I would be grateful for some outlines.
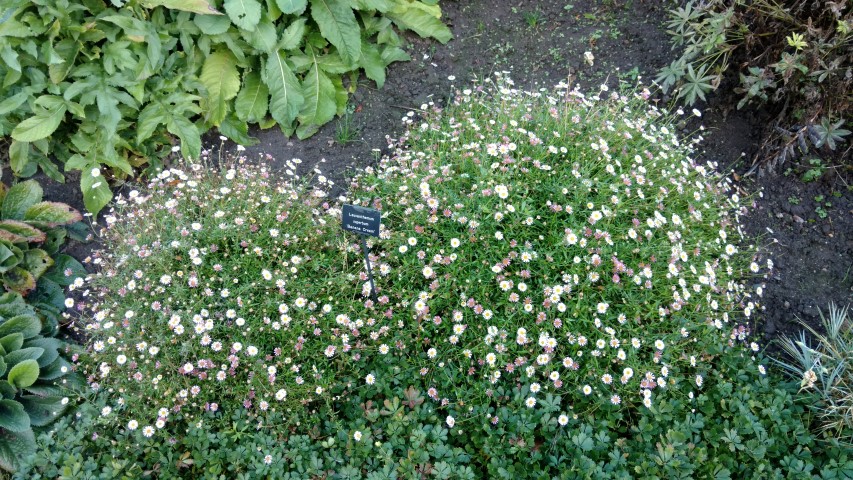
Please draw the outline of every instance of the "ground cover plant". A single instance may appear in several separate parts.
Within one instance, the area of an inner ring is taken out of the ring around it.
[[[630,472],[702,472],[737,478],[795,463],[800,472],[818,467],[851,469],[846,457],[812,459],[807,422],[772,408],[745,411],[737,402],[711,400],[739,392],[776,405],[793,404],[791,395],[769,384],[743,321],[760,310],[760,277],[768,268],[739,237],[740,197],[726,194],[727,182],[691,160],[693,142],[675,136],[667,115],[646,103],[648,91],[583,94],[563,83],[555,91],[522,92],[505,79],[461,91],[447,112],[425,104],[426,118],[409,117],[410,131],[376,170],[354,180],[348,201],[382,209],[384,232],[370,245],[379,301],[370,300],[359,243],[339,229],[340,204],[326,197],[327,180],[319,174],[311,189],[274,179],[267,169],[238,162],[219,173],[198,162],[165,171],[143,191],[131,191],[108,216],[104,238],[110,248],[95,259],[99,271],[88,284],[88,351],[77,364],[93,391],[79,414],[88,420],[67,435],[92,438],[67,456],[38,456],[36,468],[136,469],[151,475],[164,469],[205,469],[211,453],[196,445],[205,431],[224,442],[253,437],[252,457],[229,468],[275,476],[290,468],[302,475],[291,448],[276,447],[279,442],[338,444],[340,454],[310,460],[310,468],[356,478],[364,474],[447,471],[452,464],[467,464],[471,476],[536,477],[568,459],[623,477]],[[629,459],[609,449],[613,434],[620,449],[632,438],[666,438],[666,448]],[[143,446],[140,464],[86,460],[92,449]],[[724,440],[732,455],[718,461],[690,463],[675,453],[697,448],[688,436],[715,452]],[[695,411],[732,420],[703,431]],[[671,434],[661,427],[687,415],[687,423]],[[61,431],[46,436],[44,442],[66,442]],[[775,439],[768,450],[756,449],[768,436]],[[431,438],[432,451],[412,457]],[[542,462],[538,470],[528,471],[529,458]],[[217,473],[230,466],[211,459]],[[161,449],[179,443],[183,452]],[[786,438],[791,427],[803,434]],[[475,431],[483,441],[467,441]]]
[[[691,105],[719,87],[731,66],[737,65],[734,92],[739,96],[738,109],[750,104],[772,104],[777,112],[773,127],[762,145],[763,165],[772,167],[825,147],[833,151],[847,140],[851,130],[842,127],[850,120],[851,86],[853,11],[843,2],[811,2],[803,0],[776,2],[763,0],[754,2],[716,0],[708,2],[689,2],[672,10],[669,25],[674,47],[681,51],[677,59],[661,70],[658,78],[665,90],[673,86],[678,98]]]
[[[447,42],[451,34],[441,21],[437,0],[362,0],[350,3],[341,0],[213,1],[200,0],[59,2],[6,0],[0,3],[0,78],[0,137],[9,138],[8,150],[11,169],[17,176],[30,177],[39,169],[58,182],[64,179],[63,171],[81,170],[80,185],[87,210],[96,213],[112,198],[107,179],[133,177],[138,166],[156,167],[177,143],[185,157],[199,159],[202,134],[212,127],[245,146],[255,141],[247,133],[249,123],[268,128],[277,124],[285,134],[305,138],[345,110],[347,100],[361,71],[381,88],[387,65],[409,58],[394,27]],[[346,87],[342,79],[347,74],[351,80]]]

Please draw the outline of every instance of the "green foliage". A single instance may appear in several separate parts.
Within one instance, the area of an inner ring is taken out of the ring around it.
[[[76,210],[63,203],[42,201],[43,190],[35,180],[29,180],[7,187],[0,183],[0,280],[5,290],[19,292],[36,309],[44,326],[44,333],[50,335],[56,334],[60,313],[65,309],[65,299],[62,289],[86,274],[81,264],[72,258],[58,252],[70,230],[73,234],[82,217]]]
[[[853,90],[851,34],[850,27],[853,23],[853,11],[831,2],[810,2],[806,0],[773,1],[712,0],[698,3],[693,1],[672,10],[669,31],[675,48],[681,49],[680,56],[660,71],[657,80],[665,90],[674,89],[677,98],[691,105],[719,86],[732,65],[740,66],[734,73],[739,80],[733,91],[741,96],[736,108],[743,108],[752,103],[777,105],[778,113],[776,129],[764,146],[766,157],[774,165],[808,152],[807,140],[817,149],[827,146],[832,151],[850,132],[841,127],[849,116]]]
[[[800,322],[809,333],[811,338],[807,338],[805,332],[801,333],[798,339],[785,338],[780,342],[787,358],[776,360],[795,380],[800,382],[801,389],[815,392],[820,401],[810,404],[813,410],[820,416],[823,430],[849,446],[853,446],[853,319],[849,314],[848,307],[838,308],[834,305],[830,305],[828,317],[820,312],[824,332],[819,332],[804,322]]]
[[[0,4],[0,37],[3,41],[0,50],[0,136],[11,137],[9,155],[12,170],[16,176],[29,177],[39,168],[58,182],[65,177],[51,159],[56,157],[65,171],[80,170],[85,206],[95,214],[113,198],[106,177],[89,173],[102,169],[113,180],[122,181],[144,165],[155,170],[177,142],[185,158],[199,159],[201,149],[200,135],[214,126],[237,143],[251,144],[247,124],[259,124],[267,128],[277,123],[284,133],[305,138],[343,111],[348,93],[340,77],[362,71],[381,87],[388,64],[409,59],[394,27],[447,42],[451,32],[440,20],[441,13],[436,1],[404,0],[281,0],[275,1],[243,0],[150,0],[69,2],[4,0]]]
[[[751,358],[730,350],[710,366],[709,382],[700,393],[682,392],[682,398],[650,411],[638,412],[631,429],[622,428],[603,415],[570,415],[563,426],[559,425],[559,397],[547,398],[542,412],[526,410],[506,411],[495,426],[484,416],[448,427],[446,413],[427,402],[415,388],[356,389],[328,407],[323,406],[294,431],[280,428],[286,414],[274,413],[263,420],[243,409],[229,416],[209,413],[192,424],[166,427],[170,442],[158,437],[148,439],[111,430],[102,412],[108,402],[100,395],[83,400],[74,415],[66,415],[38,438],[38,451],[14,477],[23,480],[68,477],[141,478],[156,472],[160,478],[254,478],[299,479],[334,475],[338,478],[449,478],[458,479],[502,478],[511,479],[565,478],[581,479],[690,478],[846,479],[853,475],[853,458],[843,445],[810,434],[809,405],[814,395],[797,396],[797,386],[778,377],[759,375]]]
[[[66,404],[60,386],[68,386],[71,372],[71,365],[62,355],[66,350],[66,343],[55,338],[42,336],[43,325],[35,311],[17,292],[8,292],[0,296],[0,468],[13,472],[35,452],[34,429],[47,426],[62,414]]]

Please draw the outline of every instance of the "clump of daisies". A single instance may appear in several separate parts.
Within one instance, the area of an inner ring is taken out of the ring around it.
[[[691,397],[706,387],[716,355],[749,342],[747,323],[760,308],[760,289],[747,288],[772,265],[760,263],[738,229],[744,202],[710,166],[695,162],[695,141],[678,137],[667,115],[647,102],[648,90],[622,94],[603,90],[587,96],[563,83],[552,91],[523,92],[501,77],[458,93],[453,104],[417,120],[406,117],[410,128],[378,166],[352,181],[347,199],[327,200],[322,181],[309,188],[245,162],[236,162],[221,172],[197,164],[165,171],[146,188],[118,200],[104,237],[109,248],[96,259],[101,271],[90,279],[89,353],[80,359],[92,388],[110,393],[112,424],[135,434],[152,436],[175,421],[196,421],[243,409],[260,419],[278,411],[294,421],[354,397],[397,395],[434,403],[452,428],[472,417],[497,425],[506,409],[559,409],[555,419],[562,426],[582,412],[650,409],[672,396]],[[373,299],[358,237],[342,231],[339,221],[342,201],[382,210],[382,232],[367,242],[377,292]]]

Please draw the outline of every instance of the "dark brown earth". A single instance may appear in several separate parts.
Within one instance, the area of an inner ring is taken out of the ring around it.
[[[663,25],[674,2],[659,0],[634,1],[544,0],[445,0],[440,3],[455,38],[446,45],[407,35],[412,62],[394,64],[388,69],[386,86],[379,91],[371,81],[362,78],[352,99],[350,121],[336,120],[322,128],[314,137],[304,141],[285,138],[278,129],[254,132],[260,143],[242,154],[253,159],[266,152],[273,170],[281,170],[286,160],[302,158],[301,173],[307,174],[316,166],[341,187],[350,174],[376,162],[377,152],[386,150],[389,138],[396,138],[402,131],[401,118],[429,100],[441,104],[456,89],[498,71],[507,71],[520,87],[549,87],[566,78],[589,88],[604,81],[613,86],[619,76],[631,78],[638,74],[650,82],[658,69],[675,58]],[[832,160],[822,160],[822,177],[807,184],[801,179],[810,163],[782,165],[774,175],[744,177],[760,144],[768,115],[761,111],[737,112],[730,97],[717,96],[699,107],[703,112],[702,122],[705,126],[703,160],[719,162],[721,172],[738,174],[737,188],[754,199],[754,206],[745,218],[745,231],[761,245],[776,267],[765,291],[766,312],[757,320],[756,331],[767,340],[798,332],[797,317],[813,325],[819,321],[818,309],[825,309],[831,301],[843,305],[853,301],[853,192],[849,167],[836,166]],[[76,178],[70,177],[66,186],[45,181],[46,196],[50,199],[82,207]],[[92,249],[91,245],[69,245],[69,251],[82,259]],[[208,146],[216,151],[221,143],[214,133],[208,136]],[[584,64],[583,52],[590,51],[595,55],[594,67]],[[224,143],[225,152],[236,153],[236,145]],[[346,136],[347,124],[352,134]]]

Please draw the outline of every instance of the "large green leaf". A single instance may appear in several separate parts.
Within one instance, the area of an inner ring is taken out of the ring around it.
[[[282,50],[294,50],[299,47],[306,32],[306,18],[299,18],[289,24],[282,34],[277,47]]]
[[[227,113],[227,101],[235,97],[240,89],[240,80],[234,55],[224,49],[210,54],[205,61],[199,79],[207,91],[207,121],[213,125],[219,125]]]
[[[179,137],[181,141],[181,152],[185,159],[190,159],[197,160],[200,158],[201,144],[200,132],[194,123],[182,115],[175,115],[170,118],[166,125],[169,132]]]
[[[205,35],[218,35],[227,32],[231,25],[230,17],[226,16],[198,15],[193,18],[194,22]]]
[[[41,323],[36,316],[29,314],[19,315],[8,319],[4,322],[0,324],[0,337],[15,333],[21,333],[25,339],[31,338],[37,336],[41,330]]]
[[[55,108],[50,110],[41,110],[33,116],[19,123],[13,130],[11,134],[13,139],[23,142],[31,142],[48,137],[56,131],[63,119],[67,109],[66,105],[60,105]]]
[[[53,265],[54,261],[47,252],[38,248],[31,248],[24,253],[24,258],[21,266],[31,273],[32,276],[37,280]]]
[[[60,254],[53,257],[55,262],[53,268],[46,273],[43,278],[47,278],[60,285],[66,287],[74,282],[78,278],[85,278],[87,274],[86,270],[79,261],[68,255],[64,254]]]
[[[35,436],[30,428],[22,432],[14,432],[0,428],[0,468],[13,472],[20,468],[25,460],[31,457],[36,452],[36,448]]]
[[[259,2],[255,0],[225,0],[224,5],[225,10],[232,22],[241,28],[248,30],[252,30],[259,22],[261,15],[261,6]]]
[[[16,332],[18,333],[13,333],[0,338],[0,346],[2,346],[2,350],[6,352],[10,352],[15,351],[19,349],[23,346],[24,340],[23,334]],[[2,376],[1,372],[0,376]]]
[[[385,64],[379,51],[376,46],[365,41],[362,45],[362,55],[359,63],[364,70],[367,77],[375,82],[378,88],[382,88],[385,80]]]
[[[278,40],[276,29],[270,19],[264,16],[254,29],[250,31],[241,30],[241,33],[244,39],[255,49],[259,52],[270,53],[274,51]]]
[[[68,404],[62,404],[62,397],[50,397],[44,398],[33,395],[27,395],[22,397],[18,400],[23,406],[30,418],[31,425],[37,427],[46,426],[59,417],[66,409]]]
[[[36,287],[36,277],[20,264],[5,272],[2,278],[2,283],[6,289],[17,292],[24,296],[25,296]]]
[[[112,199],[112,193],[103,176],[93,177],[91,174],[91,168],[82,170],[80,181],[81,188],[83,195],[84,204],[87,210],[95,215]]]
[[[303,85],[304,103],[299,115],[300,126],[296,131],[300,139],[305,138],[315,133],[317,127],[330,121],[336,113],[337,109],[334,86],[332,82],[320,67],[315,58],[314,62],[304,78]]]
[[[152,8],[160,6],[170,9],[185,11],[206,15],[222,15],[222,13],[215,9],[210,3],[205,0],[144,0],[140,3],[147,8]]]
[[[8,353],[4,356],[4,360],[9,368],[11,368],[10,372],[9,381],[14,385],[23,388],[23,385],[16,385],[11,376],[12,372],[16,370],[14,367],[21,363],[31,360],[36,361],[43,355],[45,351],[44,348],[36,347],[30,347],[26,348],[22,348]],[[38,361],[35,365],[38,366]],[[31,383],[25,386],[31,385]]]
[[[7,379],[11,385],[17,388],[25,388],[34,384],[39,379],[39,367],[37,361],[33,359],[29,359],[16,364],[16,365],[9,370]],[[8,354],[6,358],[8,364]]]
[[[356,0],[355,3],[357,9],[361,10],[385,12],[391,10],[394,6],[393,0]]]
[[[9,147],[9,156],[10,166],[15,175],[21,176],[30,162],[30,142],[20,142],[13,139]]]
[[[347,0],[311,0],[311,14],[318,26],[322,35],[333,45],[337,48],[339,53],[346,63],[355,64],[361,56],[361,31],[351,6]]]
[[[24,220],[41,226],[54,227],[62,225],[67,225],[82,220],[82,215],[75,209],[66,204],[57,202],[40,202],[27,209],[24,215]]]
[[[271,99],[269,106],[270,114],[281,126],[286,127],[290,126],[296,118],[304,102],[301,85],[285,61],[285,55],[283,51],[278,51],[268,56],[262,73],[264,82],[268,86]]]
[[[58,356],[51,364],[41,369],[40,376],[41,380],[45,381],[54,380],[65,375],[70,371],[71,365],[62,356]],[[27,391],[43,396],[51,394],[54,387],[44,386],[34,386],[27,388]]]
[[[22,404],[13,400],[4,399],[0,401],[0,428],[8,430],[12,432],[23,432],[31,429],[30,419]]]
[[[16,220],[2,220],[0,223],[0,238],[13,243],[19,243],[24,242],[31,243],[44,241],[46,237],[44,232],[24,222]]]
[[[54,362],[58,358],[60,349],[61,349],[66,345],[62,341],[56,338],[44,337],[36,337],[25,342],[24,347],[29,348],[41,348],[43,351],[42,355],[37,358],[36,359],[40,368],[44,368]]]
[[[235,105],[235,113],[240,120],[246,121],[254,123],[261,121],[267,114],[269,97],[269,92],[267,86],[262,82],[259,74],[252,72],[248,72],[244,77],[244,81],[243,86],[236,98]]]
[[[307,5],[307,0],[276,0],[276,4],[283,13],[288,14],[302,15]]]
[[[406,30],[411,30],[423,37],[432,37],[442,43],[446,43],[452,38],[452,34],[447,26],[442,23],[440,19],[440,11],[437,6],[432,7],[424,5],[420,2],[402,2],[390,12],[386,14],[399,28]]]
[[[43,191],[40,185],[34,180],[30,180],[16,184],[11,187],[8,191],[0,209],[0,215],[5,219],[22,220],[25,213],[30,207],[41,201],[43,195]]]
[[[23,251],[8,240],[0,239],[0,273],[4,273],[16,267],[23,259]]]
[[[259,144],[258,138],[252,137],[248,134],[248,126],[246,122],[238,119],[233,115],[228,115],[219,126],[219,130],[221,134],[226,136],[231,140],[242,146],[251,146]]]

